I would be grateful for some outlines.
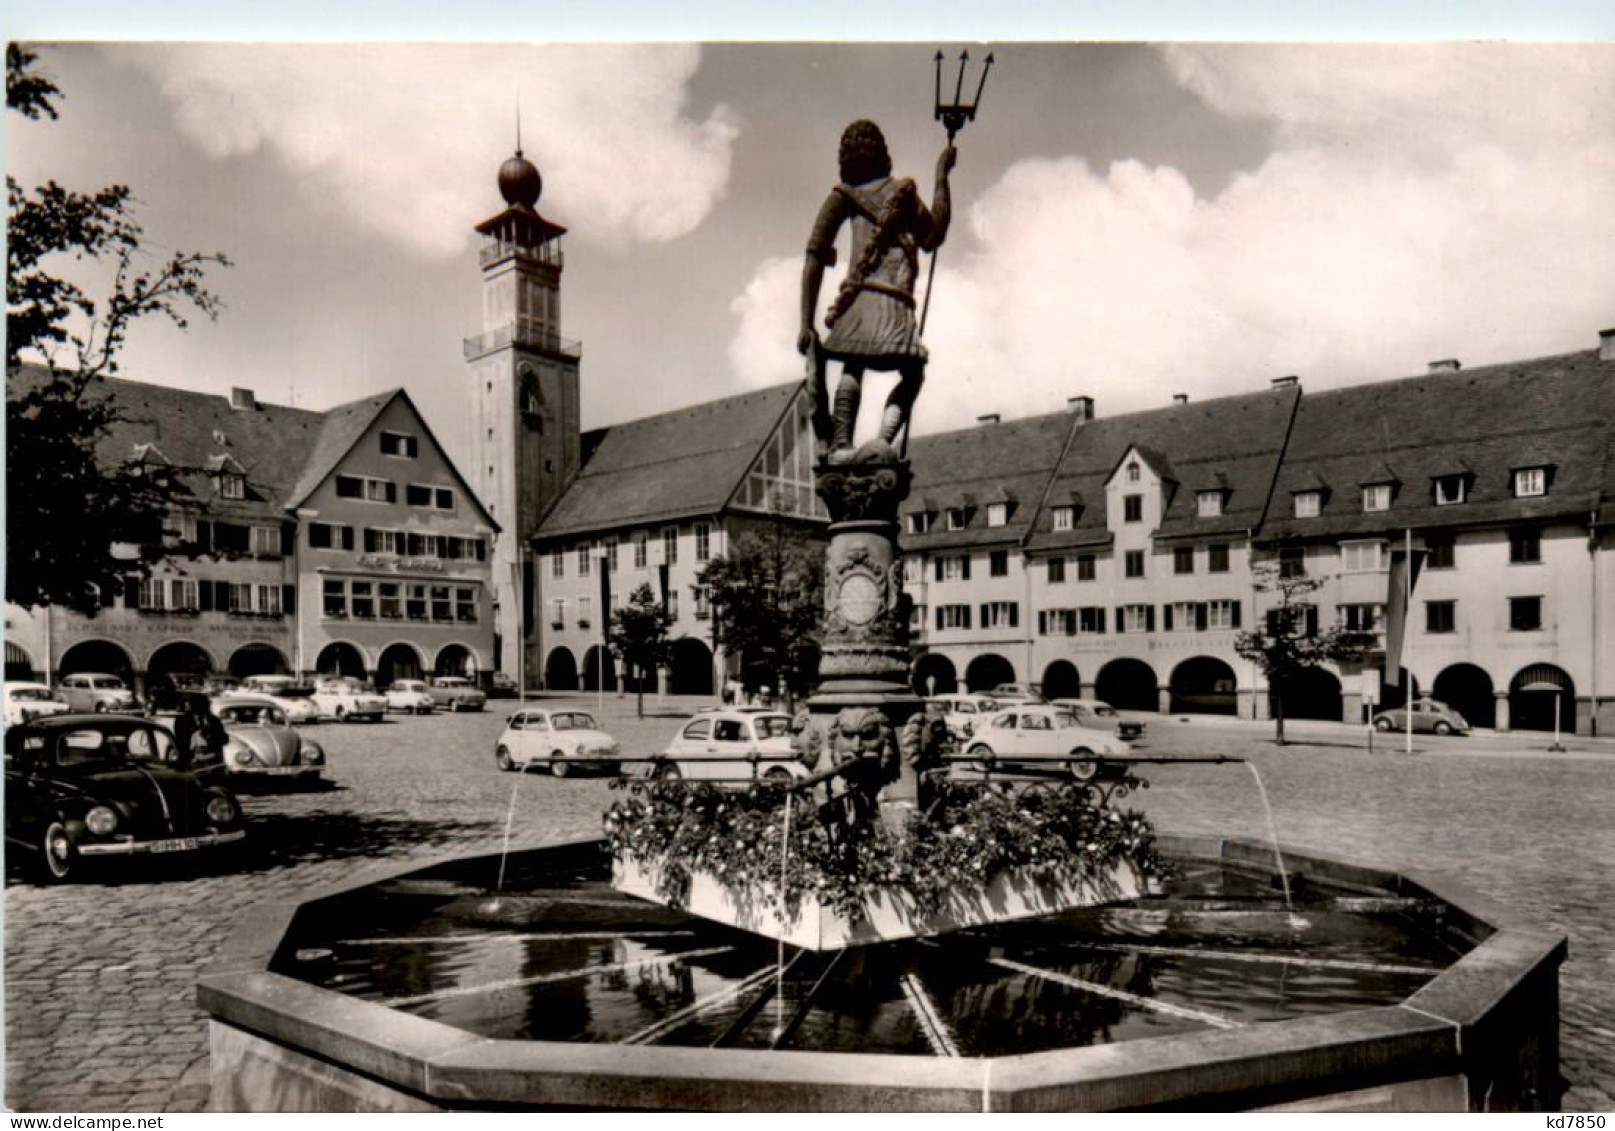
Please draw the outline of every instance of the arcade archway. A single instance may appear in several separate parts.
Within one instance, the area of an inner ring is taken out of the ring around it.
[[[376,677],[377,686],[384,688],[399,679],[421,679],[423,671],[423,664],[419,653],[414,646],[403,642],[397,642],[384,649],[377,660]]]
[[[998,654],[988,653],[974,657],[967,665],[965,679],[968,689],[972,692],[986,692],[1002,684],[1016,682],[1015,668],[1008,660]]]
[[[1459,663],[1444,669],[1436,678],[1432,687],[1433,697],[1452,706],[1471,726],[1491,728],[1496,724],[1496,703],[1493,680],[1485,670],[1473,664]]]
[[[593,692],[598,691],[615,691],[617,687],[617,677],[615,661],[609,650],[600,645],[594,645],[589,648],[585,655],[581,676],[584,690]]]
[[[544,685],[547,690],[556,691],[576,691],[578,687],[578,671],[576,661],[570,649],[563,646],[552,650],[545,662],[544,675]]]
[[[1170,709],[1172,713],[1194,713],[1232,716],[1237,714],[1237,680],[1234,670],[1224,661],[1211,657],[1193,657],[1177,665],[1170,678]]]
[[[255,643],[245,645],[235,651],[228,660],[228,669],[233,676],[244,678],[257,675],[268,675],[287,674],[291,668],[284,655],[276,648],[267,644]]]
[[[1063,698],[1081,698],[1080,674],[1075,665],[1069,661],[1061,659],[1053,661],[1045,667],[1040,686],[1041,694],[1050,701]]]
[[[942,695],[954,693],[958,687],[957,671],[952,661],[945,655],[933,652],[922,655],[915,661],[912,671],[912,680],[915,693],[922,695]]]
[[[1564,733],[1574,733],[1576,728],[1575,686],[1571,677],[1555,664],[1531,664],[1515,675],[1510,684],[1509,700],[1511,729],[1520,730],[1551,731],[1555,730],[1555,702],[1558,704],[1559,729]],[[1558,691],[1526,689],[1545,685],[1557,687]]]
[[[58,677],[85,672],[116,675],[124,679],[126,684],[133,686],[134,665],[129,653],[120,646],[109,641],[93,640],[76,643],[64,652],[58,665]]]
[[[1343,699],[1341,683],[1337,676],[1323,668],[1311,667],[1302,670],[1285,684],[1281,697],[1284,717],[1288,719],[1307,719],[1343,721]]]
[[[355,645],[345,642],[334,642],[323,648],[316,659],[316,671],[322,678],[343,677],[363,680],[368,677],[363,655]]]
[[[434,674],[444,676],[461,676],[475,681],[478,673],[478,667],[474,653],[465,645],[457,643],[450,643],[438,651],[433,667]]]
[[[684,637],[674,642],[671,651],[671,666],[669,682],[669,692],[676,695],[713,695],[713,654],[704,641],[691,637]]]
[[[1142,661],[1129,658],[1119,658],[1109,662],[1101,669],[1095,682],[1095,694],[1099,699],[1120,710],[1158,711],[1157,676],[1149,665]]]

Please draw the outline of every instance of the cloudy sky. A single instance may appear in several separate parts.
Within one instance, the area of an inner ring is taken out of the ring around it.
[[[541,212],[567,227],[563,334],[583,341],[584,424],[598,425],[799,376],[794,340],[801,251],[818,204],[834,180],[836,138],[848,120],[872,116],[887,130],[898,172],[916,177],[927,198],[943,130],[931,119],[933,45],[243,46],[77,44],[41,47],[43,68],[64,91],[58,123],[9,122],[8,172],[27,185],[51,178],[82,190],[119,180],[135,187],[153,246],[227,252],[237,265],[213,278],[227,307],[216,324],[139,327],[124,359],[124,375],[212,391],[250,385],[262,398],[320,407],[403,384],[456,452],[463,441],[464,337],[481,331],[475,224],[501,207],[493,174],[514,146],[518,103],[524,147],[545,178]],[[991,44],[996,57],[979,118],[960,137],[953,233],[940,255],[927,337],[933,364],[915,424],[921,433],[969,424],[982,411],[1018,416],[1060,409],[1069,395],[1092,394],[1105,414],[1253,389],[1292,372],[1314,389],[1422,372],[1428,359],[1458,357],[1467,365],[1590,348],[1615,310],[1615,45],[1156,46]]]

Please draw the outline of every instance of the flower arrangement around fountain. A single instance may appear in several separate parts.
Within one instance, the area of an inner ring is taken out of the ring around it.
[[[1135,897],[1167,870],[1154,848],[1154,831],[1146,816],[1111,804],[1146,782],[1130,775],[1105,787],[1080,784],[1043,785],[1012,791],[997,783],[943,782],[926,810],[901,810],[899,819],[846,820],[841,798],[795,797],[788,808],[785,787],[760,781],[742,790],[676,780],[620,780],[628,795],[611,806],[604,819],[608,845],[627,887],[669,904],[798,942],[800,920],[824,914],[838,920],[849,937],[887,938],[1045,912],[1052,907]],[[730,910],[714,914],[714,893]]]

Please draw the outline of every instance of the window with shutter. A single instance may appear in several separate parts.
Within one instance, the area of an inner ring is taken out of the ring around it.
[[[1126,624],[1125,607],[1117,607],[1115,611],[1116,615],[1116,631],[1123,634],[1126,630]]]
[[[355,534],[354,529],[350,526],[341,526],[342,549],[352,551],[355,545]]]
[[[1209,614],[1208,603],[1202,602],[1195,604],[1195,626],[1198,631],[1204,631],[1208,628],[1209,618]]]
[[[1163,607],[1163,629],[1168,632],[1173,631],[1174,623],[1173,608],[1170,604]]]
[[[282,610],[286,615],[296,614],[296,599],[297,589],[294,584],[283,584],[282,589]]]
[[[214,593],[212,583],[208,581],[200,581],[198,586],[199,609],[203,612],[214,611]]]

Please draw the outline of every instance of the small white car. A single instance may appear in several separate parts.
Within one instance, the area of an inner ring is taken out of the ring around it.
[[[970,693],[929,697],[925,703],[940,705],[950,732],[957,741],[968,738],[983,718],[1000,707],[996,700],[988,696]]]
[[[481,711],[485,707],[487,696],[468,679],[457,676],[435,676],[427,682],[428,691],[436,705],[452,712],[465,711]]]
[[[119,676],[102,673],[77,673],[62,678],[57,689],[58,696],[75,712],[88,713],[141,713],[141,704]]]
[[[435,708],[435,702],[425,681],[413,679],[397,679],[388,686],[386,693],[387,706],[389,710],[403,713],[418,714],[431,714]]]
[[[1079,781],[1091,780],[1101,771],[1101,759],[1109,757],[1126,757],[1129,747],[1118,738],[1084,727],[1070,711],[1057,706],[1028,704],[1006,709],[990,716],[978,727],[964,752],[981,760],[975,767],[1010,771],[1043,763],[1068,766],[1070,774]],[[1073,754],[1086,760],[1067,763],[1063,760]]]
[[[4,722],[9,726],[56,714],[68,713],[72,708],[45,684],[19,681],[5,683],[3,688],[4,704]]]
[[[731,709],[700,714],[680,728],[653,768],[654,775],[667,779],[681,778],[732,781],[740,785],[756,778],[779,781],[808,776],[809,770],[797,758],[792,746],[791,717],[783,712],[737,710]]]
[[[233,699],[245,696],[270,698],[283,710],[289,724],[300,725],[317,722],[320,717],[320,709],[313,699],[313,687],[290,675],[266,675],[247,676],[238,689],[226,692],[215,700],[216,712]]]
[[[496,745],[496,763],[501,771],[526,770],[536,766],[547,766],[555,777],[566,777],[575,769],[589,768],[606,773],[617,773],[619,746],[613,737],[599,729],[593,716],[583,711],[540,708],[529,708],[512,713]]]
[[[323,679],[316,684],[313,699],[322,714],[331,716],[340,722],[362,719],[378,722],[384,718],[387,708],[387,700],[370,685],[360,680],[349,678]]]
[[[1145,728],[1145,723],[1123,719],[1113,707],[1104,701],[1096,699],[1062,698],[1053,701],[1053,705],[1074,715],[1079,725],[1093,729],[1111,732],[1124,742],[1133,742],[1141,739]]]

